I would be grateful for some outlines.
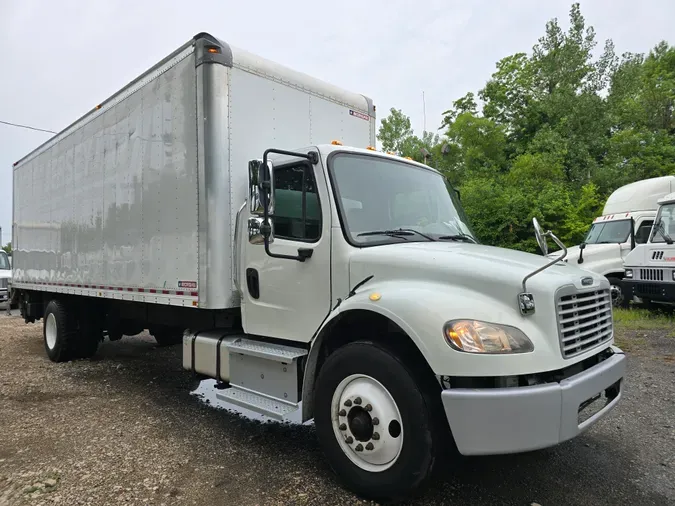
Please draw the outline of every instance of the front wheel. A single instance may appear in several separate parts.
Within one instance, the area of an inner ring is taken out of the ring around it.
[[[315,394],[315,424],[320,444],[329,463],[341,480],[351,489],[364,497],[380,500],[399,498],[408,495],[421,487],[432,473],[441,442],[440,426],[434,418],[435,404],[441,401],[417,380],[406,365],[390,350],[376,343],[359,341],[344,346],[328,357],[319,374]]]
[[[616,308],[628,308],[629,306],[630,297],[627,294],[624,287],[619,279],[613,277],[609,277],[608,279],[610,283],[610,290],[612,305]]]

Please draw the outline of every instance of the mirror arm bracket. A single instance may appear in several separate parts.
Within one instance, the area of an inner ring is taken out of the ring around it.
[[[527,292],[526,285],[527,280],[547,269],[551,266],[558,262],[563,260],[567,255],[567,249],[563,243],[557,238],[554,233],[550,230],[543,234],[543,237],[551,237],[556,244],[562,249],[562,254],[558,257],[552,260],[543,266],[530,273],[523,278],[522,284],[523,292]]]

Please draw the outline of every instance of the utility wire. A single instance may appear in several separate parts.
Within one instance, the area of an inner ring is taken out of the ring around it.
[[[38,128],[30,126],[13,123],[0,120],[0,123],[11,126],[28,129],[36,131],[44,132],[49,133],[56,134],[57,132],[45,129]]]

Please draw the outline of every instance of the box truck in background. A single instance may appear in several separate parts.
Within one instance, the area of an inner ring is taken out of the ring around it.
[[[567,261],[587,270],[592,271],[607,277],[611,286],[613,304],[617,307],[626,307],[633,297],[624,285],[624,258],[637,245],[646,243],[655,218],[659,199],[670,193],[675,191],[675,175],[642,180],[620,187],[611,194],[606,202],[601,216],[596,218],[582,244],[568,249]],[[550,258],[559,253],[550,253]]]
[[[543,448],[574,437],[611,411],[620,399],[625,367],[624,353],[613,345],[612,311],[608,279],[541,256],[477,244],[455,191],[439,172],[423,164],[375,151],[375,108],[372,101],[232,47],[210,35],[200,34],[14,166],[14,294],[26,323],[42,319],[45,351],[53,362],[92,356],[103,338],[114,340],[148,329],[159,343],[182,342],[184,368],[218,380],[220,400],[278,419],[314,419],[319,442],[332,468],[347,486],[364,497],[394,499],[418,489],[432,473],[449,440],[464,455],[501,454]],[[541,246],[554,234],[534,228]]]

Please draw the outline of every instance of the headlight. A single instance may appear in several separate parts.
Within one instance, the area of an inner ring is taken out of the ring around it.
[[[459,351],[473,353],[496,354],[523,353],[531,352],[534,348],[532,343],[523,332],[514,327],[472,320],[453,320],[444,325],[444,333],[446,340],[451,347]]]
[[[624,273],[625,278],[633,279],[633,270],[631,269],[625,269],[625,275]]]

